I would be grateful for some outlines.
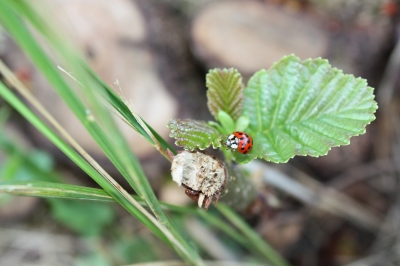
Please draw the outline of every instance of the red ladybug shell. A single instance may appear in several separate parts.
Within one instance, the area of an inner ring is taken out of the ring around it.
[[[229,135],[226,141],[226,145],[230,148],[234,150],[237,149],[239,153],[244,154],[246,154],[250,152],[253,146],[253,141],[252,139],[247,133],[243,132],[236,131]]]

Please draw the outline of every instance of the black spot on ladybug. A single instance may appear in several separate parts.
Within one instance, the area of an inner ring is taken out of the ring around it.
[[[247,143],[250,143],[250,140],[248,138]]]
[[[243,140],[244,140],[244,137],[242,137],[238,139]]]
[[[238,132],[238,135],[243,135],[243,133],[242,132]]]
[[[243,151],[243,154],[247,154],[248,152],[249,151],[245,151],[244,153]]]
[[[243,145],[241,148],[241,150],[244,150],[245,149]]]

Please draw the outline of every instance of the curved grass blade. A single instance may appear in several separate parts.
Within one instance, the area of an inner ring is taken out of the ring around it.
[[[141,135],[150,143],[154,145],[152,138],[140,124],[131,111],[123,99],[119,96],[95,73],[93,71],[85,62],[82,62],[83,67],[84,67],[89,75],[91,75],[94,80],[98,82],[98,86],[94,88],[103,88],[99,92],[107,101],[111,105],[117,110],[122,117],[128,122],[130,126],[134,129]],[[148,127],[153,135],[161,146],[162,149],[166,151],[168,149],[174,153],[176,153],[175,149],[163,138],[150,126],[144,121],[146,126]]]
[[[0,81],[0,95],[23,116],[31,123],[54,144],[84,171],[96,181],[108,194],[113,196],[117,201],[133,215],[143,223],[156,235],[168,243],[169,242],[164,235],[143,212],[139,211],[127,198],[123,196],[117,186],[115,186],[108,181],[85,160],[72,148],[63,140],[40,119],[19,99],[2,83]]]
[[[8,194],[16,196],[25,196],[45,198],[67,199],[72,200],[80,200],[104,202],[108,202],[112,203],[118,202],[103,189],[93,188],[75,185],[57,183],[42,181],[0,181],[0,194]],[[165,203],[161,203],[163,209],[170,211],[185,213],[197,213],[197,209],[177,206]],[[137,202],[144,207],[147,207],[146,202],[137,195],[131,195]]]
[[[116,202],[114,198],[113,198],[103,190],[99,189],[86,187],[73,185],[57,183],[41,181],[0,181],[0,193],[13,195],[18,196],[26,196],[46,198],[71,199],[76,200],[84,200],[106,202]],[[138,200],[138,196],[132,196],[137,200]],[[143,205],[143,200],[140,200],[142,205]]]
[[[41,181],[2,181],[0,184],[0,194],[7,194],[17,196],[28,196],[44,198],[50,198],[74,200],[81,200],[103,202],[107,202],[112,203],[117,201],[108,194],[105,190],[81,186]],[[228,224],[223,221],[222,217],[217,217],[208,212],[205,212],[196,208],[178,206],[160,202],[162,208],[167,211],[171,211],[186,214],[193,214],[202,217],[206,223],[220,230],[240,244],[243,247],[253,253],[257,249],[258,242],[254,243],[247,239]],[[135,195],[131,196],[143,206],[146,207],[146,203],[139,197]],[[264,257],[270,258],[263,253]]]
[[[2,3],[0,10],[0,16],[6,26],[20,46],[21,46],[47,78],[60,95],[67,103],[103,150],[107,156],[113,163],[139,195],[145,199],[148,205],[161,223],[170,231],[165,231],[170,241],[176,243],[172,246],[183,258],[193,263],[201,264],[201,260],[199,256],[189,244],[185,242],[175,229],[170,223],[168,218],[163,212],[137,159],[130,151],[124,139],[115,125],[110,114],[99,101],[98,96],[94,92],[94,87],[98,86],[97,82],[87,75],[85,69],[79,64],[80,60],[64,39],[58,39],[58,37],[50,27],[51,23],[46,23],[39,18],[36,14],[30,3],[22,1],[7,1]],[[13,12],[7,4],[9,4],[22,12],[38,30],[42,32],[48,39],[61,56],[71,65],[71,70],[75,73],[79,73],[78,79],[83,85],[84,90],[81,90],[90,107],[90,120],[87,116],[88,111],[77,96],[71,89],[60,75],[51,61],[40,48],[20,20]],[[103,128],[98,124],[98,120],[103,123]]]
[[[0,194],[8,194],[16,196],[27,196],[45,198],[50,198],[76,200],[81,200],[116,203],[116,200],[112,197],[103,189],[93,188],[75,185],[57,183],[42,181],[0,181]],[[181,213],[198,215],[204,219],[207,223],[224,232],[244,247],[248,249],[249,245],[247,240],[230,226],[221,221],[221,217],[216,217],[209,213],[196,208],[177,206],[161,202],[160,203],[164,210]],[[135,195],[131,196],[143,206],[146,207],[146,204],[143,199]]]

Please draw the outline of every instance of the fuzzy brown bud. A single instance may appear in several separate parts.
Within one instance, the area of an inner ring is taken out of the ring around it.
[[[173,180],[180,186],[184,186],[186,189],[185,193],[193,200],[197,200],[199,207],[203,207],[207,210],[212,201],[212,200],[215,195],[217,202],[221,193],[225,188],[227,180],[227,171],[225,166],[222,161],[215,157],[200,151],[181,151],[175,156],[169,152],[169,154],[172,160],[171,171]]]

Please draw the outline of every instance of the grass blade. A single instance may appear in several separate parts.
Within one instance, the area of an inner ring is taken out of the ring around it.
[[[53,23],[45,23],[41,19],[35,12],[30,3],[22,1],[2,1],[0,4],[0,18],[15,40],[28,55],[57,91],[84,125],[108,157],[139,195],[144,199],[159,221],[159,223],[165,226],[162,230],[176,251],[189,262],[196,264],[202,264],[199,256],[189,244],[185,242],[175,229],[170,223],[168,218],[162,210],[137,159],[130,151],[124,139],[114,123],[108,110],[103,106],[95,93],[96,89],[92,89],[99,85],[91,77],[85,74],[85,70],[79,62],[81,61],[74,52],[64,42],[57,39],[57,34],[53,33],[49,26]],[[16,10],[22,11],[24,16],[29,19],[33,26],[47,37],[51,36],[50,40],[56,50],[70,66],[74,73],[78,73],[82,75],[77,78],[82,82],[84,90],[79,90],[84,94],[84,98],[90,108],[86,108],[77,95],[68,85],[64,80],[52,62],[39,46],[11,7],[16,7]],[[102,121],[102,125],[99,124],[98,121]],[[88,118],[88,109],[90,115]]]
[[[71,199],[78,200],[86,200],[108,202],[116,202],[113,198],[103,190],[99,189],[80,186],[56,183],[51,182],[39,181],[6,181],[4,182],[0,182],[0,193],[7,194],[18,196],[28,196],[46,198]]]
[[[159,228],[156,227],[144,213],[140,211],[132,204],[130,199],[120,193],[122,192],[116,187],[118,186],[112,184],[108,181],[72,148],[52,130],[18,98],[2,83],[0,81],[0,95],[23,116],[31,123],[55,145],[62,151],[75,163],[90,176],[110,195],[132,214],[146,225],[151,231],[163,240],[169,243]]]
[[[144,138],[150,143],[154,145],[152,138],[141,125],[140,123],[132,113],[131,109],[126,102],[119,96],[95,73],[93,71],[86,63],[82,62],[83,66],[98,84],[97,88],[103,88],[99,92],[115,110],[117,110],[122,117],[126,120],[128,124],[140,134]],[[175,149],[163,138],[150,126],[145,122],[145,124],[160,145],[162,149],[166,151],[168,149],[174,153],[176,153]]]
[[[0,193],[13,195],[16,196],[28,196],[44,198],[69,199],[70,200],[80,200],[104,202],[108,202],[113,203],[117,202],[114,198],[109,195],[106,191],[102,189],[66,184],[42,181],[2,181],[0,184]],[[161,203],[162,209],[182,213],[197,213],[197,208],[182,207],[165,203]],[[146,208],[146,203],[136,195],[131,196],[140,204]]]

